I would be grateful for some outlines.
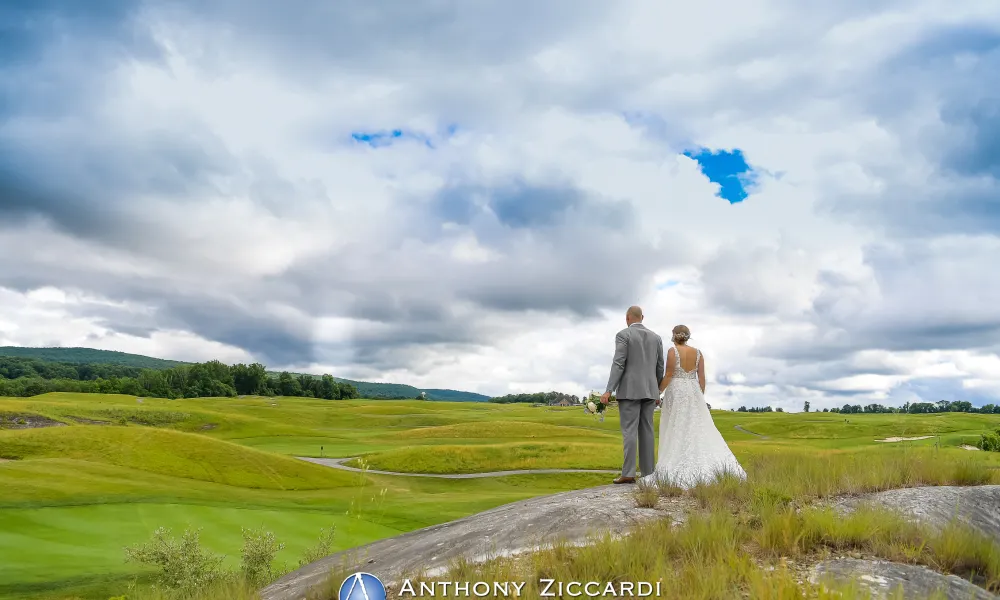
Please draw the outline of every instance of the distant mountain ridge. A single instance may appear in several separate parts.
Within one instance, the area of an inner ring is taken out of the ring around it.
[[[151,357],[121,352],[80,347],[54,348],[39,348],[6,346],[0,348],[0,356],[26,358],[54,362],[77,364],[110,364],[156,370],[166,369],[192,363]],[[357,388],[360,396],[364,398],[416,398],[424,391],[427,400],[446,401],[477,402],[487,402],[490,397],[482,394],[457,390],[443,389],[421,389],[405,384],[370,382],[358,381],[334,377],[338,381],[349,383]]]

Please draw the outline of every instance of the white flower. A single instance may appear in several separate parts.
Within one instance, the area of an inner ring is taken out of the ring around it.
[[[587,405],[588,410],[592,413],[596,413],[597,409],[596,405],[593,401],[589,401]]]

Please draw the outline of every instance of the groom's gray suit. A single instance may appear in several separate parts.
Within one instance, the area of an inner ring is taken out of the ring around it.
[[[636,446],[638,441],[638,455],[640,472],[644,475],[653,474],[655,466],[655,441],[653,425],[653,416],[656,400],[659,396],[659,384],[663,376],[665,367],[663,345],[661,337],[640,323],[634,323],[616,334],[616,348],[606,392],[615,393],[619,406],[621,430],[623,438],[624,460],[621,477],[634,478],[636,474]]]

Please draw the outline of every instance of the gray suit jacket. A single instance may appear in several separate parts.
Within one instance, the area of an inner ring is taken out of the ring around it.
[[[606,392],[616,393],[616,399],[655,399],[659,397],[659,384],[664,374],[665,366],[663,344],[661,337],[640,323],[636,323],[616,333],[616,348]]]

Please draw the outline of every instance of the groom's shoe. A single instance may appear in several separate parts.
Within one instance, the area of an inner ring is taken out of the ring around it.
[[[621,476],[613,480],[613,484],[631,484],[635,483],[635,477],[630,477]]]

